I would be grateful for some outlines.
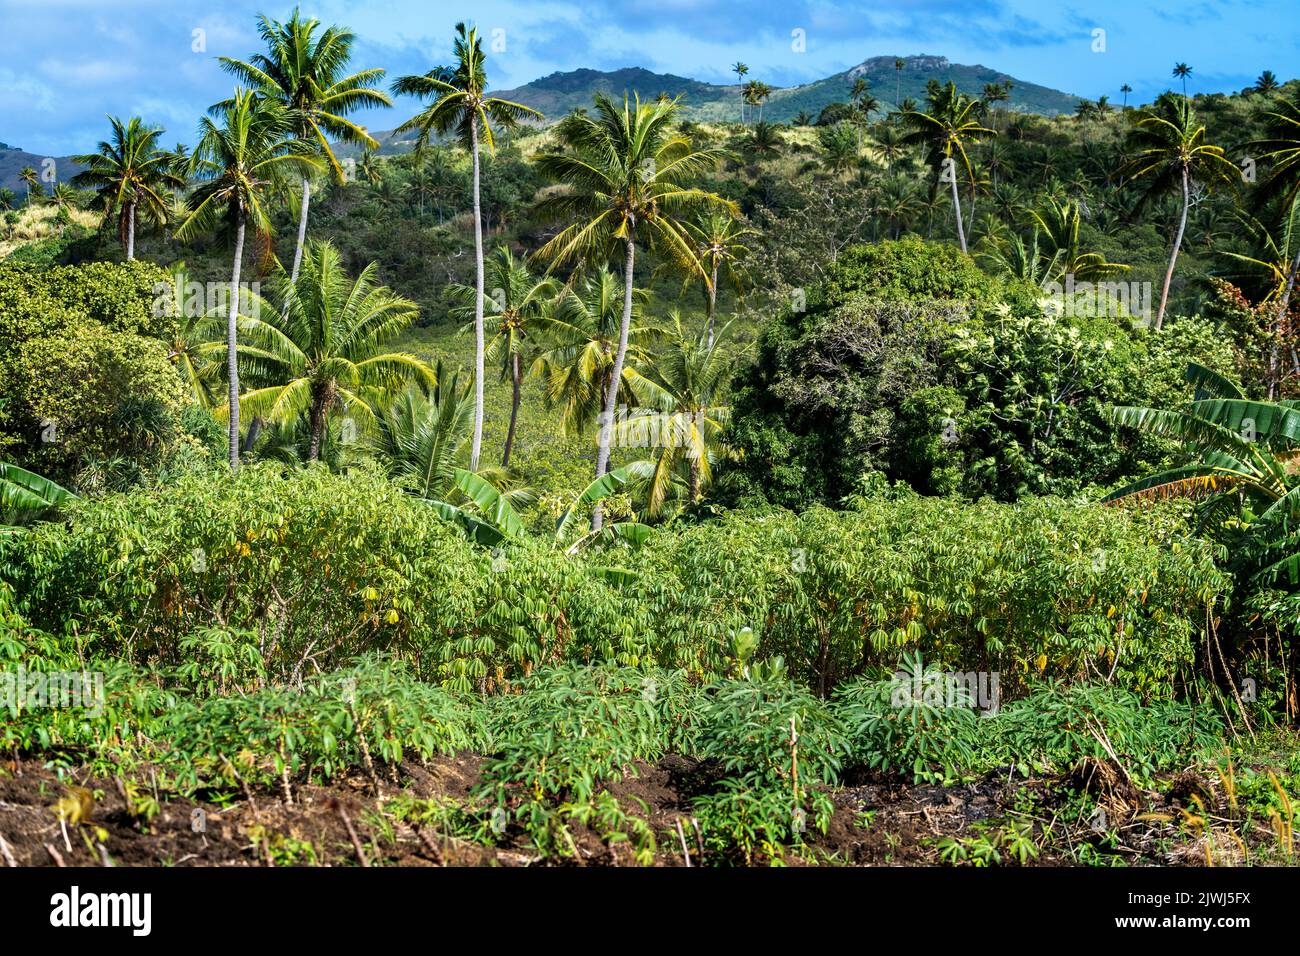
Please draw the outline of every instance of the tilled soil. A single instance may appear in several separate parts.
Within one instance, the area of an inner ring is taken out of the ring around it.
[[[546,859],[512,826],[490,846],[398,821],[382,810],[388,800],[400,795],[467,802],[481,778],[482,757],[466,753],[422,764],[407,761],[384,780],[355,776],[293,788],[291,804],[282,793],[251,793],[224,806],[151,792],[149,780],[135,780],[132,800],[123,782],[65,770],[63,778],[33,761],[0,761],[0,866],[246,866],[301,865],[352,866],[401,865],[427,866],[634,865],[633,850],[623,841],[605,842],[597,832],[577,824],[571,827],[573,854]],[[835,811],[825,834],[810,829],[805,846],[783,855],[786,864],[935,865],[942,862],[939,846],[945,837],[969,841],[1013,818],[1031,828],[1041,846],[1033,865],[1069,865],[1075,861],[1074,848],[1085,841],[1126,864],[1171,865],[1205,863],[1207,840],[1216,862],[1231,862],[1231,841],[1211,834],[1188,834],[1168,820],[1148,817],[1153,813],[1173,817],[1192,797],[1213,800],[1213,785],[1191,772],[1178,776],[1162,794],[1139,791],[1126,781],[1117,782],[1104,766],[1082,766],[1059,778],[1028,780],[994,776],[957,786],[914,785],[887,779],[869,779],[833,792]],[[690,808],[694,797],[709,790],[719,775],[709,764],[671,754],[655,764],[638,764],[608,789],[626,812],[644,818],[656,834],[655,865],[676,866],[730,862],[710,858]],[[1110,812],[1109,826],[1121,835],[1117,846],[1104,843],[1092,820],[1068,819],[1060,808],[1081,789]],[[157,813],[142,813],[141,804],[156,798]]]

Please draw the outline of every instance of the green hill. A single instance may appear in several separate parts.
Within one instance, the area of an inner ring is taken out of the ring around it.
[[[873,57],[850,69],[802,86],[775,89],[763,110],[763,118],[775,122],[789,122],[803,111],[814,118],[830,103],[847,100],[849,88],[858,76],[865,76],[884,110],[895,108],[895,97],[922,99],[929,80],[953,81],[961,91],[978,96],[988,83],[1012,82],[1010,96],[1001,106],[1009,110],[1052,116],[1073,111],[1080,98],[1070,94],[1029,82],[981,65],[955,64],[940,56],[920,55],[904,57],[902,71],[895,71],[895,56]],[[738,84],[722,85],[632,67],[611,71],[584,69],[554,73],[514,89],[495,91],[495,95],[527,105],[542,112],[550,122],[579,107],[590,106],[594,93],[601,92],[616,96],[635,91],[645,100],[663,94],[682,97],[688,116],[701,121],[738,121],[740,109],[740,88]],[[381,153],[405,152],[408,143],[387,131],[373,134],[381,141]],[[751,73],[749,79],[762,79]]]

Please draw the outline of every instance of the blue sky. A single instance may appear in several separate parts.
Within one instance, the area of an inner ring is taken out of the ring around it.
[[[963,63],[982,63],[1020,78],[1091,98],[1107,93],[1117,102],[1119,85],[1129,83],[1141,101],[1171,86],[1170,69],[1180,59],[1194,68],[1188,91],[1232,91],[1247,85],[1265,68],[1288,80],[1300,74],[1300,32],[1293,0],[1100,0],[1060,3],[1007,0],[772,0],[760,3],[731,0],[480,0],[468,5],[433,0],[321,0],[301,4],[304,11],[326,22],[348,24],[358,35],[355,66],[383,66],[392,75],[420,72],[449,59],[451,27],[469,16],[490,39],[496,29],[505,49],[489,55],[489,75],[495,88],[514,87],[557,70],[635,66],[717,82],[730,81],[729,65],[738,59],[750,64],[750,77],[788,86],[843,70],[871,56],[928,53]],[[0,140],[35,153],[56,155],[89,150],[105,134],[104,114],[140,115],[169,129],[165,141],[192,141],[197,117],[209,104],[228,95],[233,82],[214,62],[217,55],[247,56],[259,47],[253,20],[260,11],[283,19],[292,5],[254,0],[0,0]],[[413,103],[401,101],[395,109],[361,118],[374,129],[389,129],[413,112]],[[791,48],[795,29],[807,38],[803,52]],[[1096,30],[1104,31],[1105,52],[1094,51]],[[205,50],[193,51],[195,31],[201,29]]]

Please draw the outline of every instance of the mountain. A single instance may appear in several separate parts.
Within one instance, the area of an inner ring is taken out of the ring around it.
[[[31,167],[40,173],[47,158],[52,158],[55,162],[55,169],[59,182],[66,182],[81,171],[81,167],[72,162],[70,157],[47,157],[42,155],[29,153],[17,147],[0,142],[0,187],[12,189],[21,197],[26,196],[26,186],[18,176],[23,167]],[[49,193],[49,184],[43,184],[45,191]]]
[[[943,56],[918,55],[899,58],[888,56],[873,57],[849,69],[812,83],[774,90],[763,109],[763,119],[775,122],[789,122],[803,111],[815,120],[825,105],[848,100],[849,89],[858,77],[865,77],[885,112],[895,109],[895,97],[923,101],[928,81],[954,82],[960,91],[973,95],[981,95],[986,84],[1012,82],[1010,97],[999,105],[1007,110],[1051,116],[1072,113],[1080,97],[1010,76],[982,65],[953,64]],[[741,92],[739,84],[723,85],[633,67],[610,71],[584,69],[554,73],[514,89],[496,91],[492,94],[542,111],[548,123],[579,107],[590,107],[595,92],[604,92],[616,97],[635,91],[644,101],[662,94],[681,97],[686,115],[702,121],[739,121]],[[409,133],[399,138],[390,131],[372,133],[381,142],[380,154],[402,153],[409,148]],[[896,58],[903,61],[901,72],[895,69]],[[358,152],[345,147],[345,156]]]
[[[763,117],[774,122],[789,122],[802,111],[814,118],[830,103],[847,100],[851,84],[859,77],[866,78],[885,111],[895,109],[895,97],[923,100],[928,81],[954,82],[960,91],[973,95],[981,94],[986,84],[1010,81],[1013,89],[1002,107],[1015,111],[1048,115],[1072,113],[1079,97],[1019,79],[981,65],[955,64],[940,56],[919,55],[901,58],[891,56],[873,57],[852,68],[817,81],[795,87],[775,89],[763,110]],[[669,74],[658,74],[638,67],[606,72],[585,69],[551,75],[512,90],[495,94],[538,109],[552,120],[579,106],[589,106],[594,92],[601,91],[615,95],[636,90],[644,100],[663,93],[682,97],[686,112],[698,120],[739,120],[740,85],[715,85]],[[895,70],[895,59],[903,60],[902,71]]]

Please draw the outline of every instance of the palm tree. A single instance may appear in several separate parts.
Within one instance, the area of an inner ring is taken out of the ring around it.
[[[1123,109],[1127,110],[1127,96],[1134,90],[1128,83],[1124,83],[1119,89],[1123,96]]]
[[[927,111],[911,111],[903,115],[909,131],[905,139],[909,143],[925,144],[929,149],[931,164],[940,169],[939,158],[943,159],[942,167],[951,183],[951,193],[959,242],[962,252],[968,252],[960,205],[957,183],[958,161],[969,180],[975,179],[967,149],[968,144],[985,135],[994,135],[992,130],[983,127],[974,119],[980,102],[959,92],[951,80],[946,86],[932,89],[927,98]]]
[[[1270,174],[1261,187],[1260,201],[1276,200],[1283,209],[1293,209],[1300,196],[1300,102],[1283,99],[1278,102],[1276,109],[1265,115],[1267,139],[1250,144],[1264,149],[1263,158],[1271,163]],[[1273,348],[1270,364],[1271,374],[1270,397],[1275,397],[1280,364],[1278,355],[1300,264],[1300,247],[1288,270],[1278,298],[1279,305],[1275,322]]]
[[[748,66],[742,62],[737,62],[732,66],[732,71],[736,73],[738,78],[738,84],[743,84],[743,78],[749,71]],[[745,122],[745,110],[746,98],[744,86],[741,87],[741,120],[742,126]]]
[[[437,67],[426,74],[402,76],[392,85],[395,93],[434,99],[431,104],[398,128],[396,132],[418,131],[417,148],[426,146],[432,132],[455,134],[471,154],[476,271],[475,320],[476,354],[475,377],[475,419],[469,471],[478,471],[481,452],[484,409],[484,261],[480,188],[480,136],[490,153],[495,149],[495,125],[508,128],[526,117],[541,118],[539,112],[523,105],[488,95],[484,53],[476,28],[467,28],[463,22],[457,24],[454,51],[456,62],[455,67]]]
[[[885,222],[889,238],[898,239],[902,234],[921,214],[922,204],[915,183],[911,178],[901,175],[892,175],[882,180],[873,200],[873,205],[876,216]]]
[[[309,242],[299,279],[281,276],[281,301],[276,309],[254,297],[254,314],[240,316],[246,344],[240,353],[272,384],[246,392],[242,400],[243,409],[271,423],[288,424],[305,418],[310,432],[306,461],[316,461],[328,420],[337,411],[344,411],[356,424],[370,430],[374,425],[377,409],[400,388],[415,383],[431,388],[435,383],[432,371],[415,356],[402,352],[381,352],[381,348],[406,329],[418,314],[417,305],[374,283],[377,264],[371,263],[353,280],[347,276],[335,247],[330,242]]]
[[[26,187],[26,204],[30,205],[31,202],[32,190],[35,189],[38,196],[41,195],[41,190],[39,174],[32,166],[25,166],[20,170],[19,177]]]
[[[714,342],[715,320],[718,282],[720,277],[725,278],[737,293],[741,293],[751,279],[740,261],[750,253],[744,242],[748,237],[758,235],[757,231],[748,227],[728,210],[710,206],[700,212],[696,219],[686,225],[697,247],[697,253],[706,270],[707,319],[706,340],[710,348]]]
[[[753,128],[750,134],[743,142],[743,147],[746,152],[756,159],[761,159],[773,156],[778,154],[783,143],[783,139],[778,129],[772,124],[760,120]]]
[[[872,135],[870,144],[885,162],[889,173],[893,174],[895,165],[908,154],[908,147],[904,140],[904,134],[896,122],[880,122],[876,127]]]
[[[459,372],[451,373],[439,363],[433,373],[437,384],[431,389],[409,388],[393,401],[380,407],[369,441],[389,475],[418,497],[437,500],[448,496],[455,484],[455,469],[463,464],[472,438],[473,406],[472,383],[467,380],[461,383]]]
[[[1174,67],[1172,73],[1173,77],[1182,79],[1183,94],[1186,98],[1186,78],[1192,74],[1193,69],[1185,63],[1179,62]]]
[[[1135,154],[1125,166],[1125,173],[1134,180],[1148,178],[1149,182],[1139,199],[1138,205],[1174,189],[1181,189],[1182,198],[1181,217],[1172,247],[1155,325],[1156,331],[1162,327],[1171,282],[1186,226],[1193,178],[1207,187],[1216,182],[1234,190],[1238,169],[1225,155],[1222,148],[1207,142],[1205,127],[1200,125],[1188,99],[1165,95],[1152,108],[1139,111],[1129,138],[1129,150]]]
[[[1076,280],[1083,282],[1096,282],[1129,271],[1130,266],[1108,262],[1101,253],[1082,251],[1080,236],[1082,220],[1080,204],[1077,200],[1059,201],[1048,196],[1043,206],[1031,214],[1036,227],[1034,243],[1038,244],[1039,229],[1045,238],[1044,252],[1057,262],[1059,275],[1073,275]]]
[[[178,262],[169,267],[164,301],[158,302],[164,314],[173,317],[176,321],[169,345],[168,358],[176,367],[191,396],[200,408],[212,408],[220,357],[227,346],[222,340],[223,320],[220,307],[209,311],[202,293],[192,294],[204,287],[195,281],[184,262]]]
[[[1250,91],[1257,94],[1269,95],[1278,91],[1280,85],[1274,73],[1270,70],[1264,70],[1260,75]]]
[[[516,258],[507,246],[501,246],[487,264],[487,281],[492,284],[493,292],[488,298],[492,311],[483,318],[495,327],[491,341],[487,343],[485,355],[488,360],[500,357],[502,363],[501,378],[510,380],[512,385],[511,414],[501,462],[503,468],[508,467],[516,432],[517,417],[520,405],[523,374],[523,360],[527,340],[558,291],[558,283],[550,277],[536,278],[530,273],[525,262]],[[473,319],[475,288],[457,284],[451,291],[460,301],[455,313]]]
[[[606,262],[622,247],[624,263],[624,297],[619,342],[602,420],[596,471],[598,479],[608,470],[612,424],[625,358],[632,309],[636,248],[639,240],[661,248],[661,255],[698,274],[705,273],[683,221],[710,205],[738,211],[736,204],[688,184],[691,180],[723,159],[720,149],[697,149],[675,126],[678,101],[662,99],[649,103],[623,101],[622,109],[601,93],[595,99],[596,115],[571,114],[556,127],[556,135],[566,152],[541,154],[536,161],[541,174],[567,187],[561,192],[544,197],[538,205],[541,216],[570,223],[537,252],[554,267],[568,262]],[[593,528],[601,527],[600,508],[593,514]]]
[[[320,24],[316,19],[302,19],[296,8],[286,24],[260,15],[257,29],[269,52],[255,55],[248,61],[219,56],[221,66],[261,95],[284,107],[293,135],[316,148],[340,184],[344,178],[343,170],[328,138],[373,149],[379,144],[363,129],[345,118],[347,114],[359,109],[393,105],[387,94],[369,85],[383,78],[384,69],[370,69],[344,76],[355,37],[348,29],[333,25],[316,37]],[[309,176],[303,176],[297,236],[291,278],[296,280],[304,247],[311,191]]]
[[[901,73],[905,66],[905,61],[901,58],[895,58],[893,66],[896,72],[896,88],[895,107],[902,111],[901,99],[900,101],[901,91]]]
[[[221,126],[204,116],[200,122],[200,138],[190,162],[190,173],[201,181],[189,198],[190,215],[175,232],[183,241],[214,227],[223,216],[234,233],[234,250],[227,320],[227,355],[229,426],[229,459],[232,472],[239,469],[239,377],[237,355],[237,321],[240,303],[240,277],[246,226],[250,226],[262,236],[270,235],[271,221],[265,200],[283,183],[289,167],[302,168],[319,162],[304,143],[289,138],[292,126],[282,107],[247,90],[238,89],[223,114]]]
[[[134,259],[136,221],[139,215],[160,222],[165,221],[168,204],[159,191],[184,188],[185,180],[175,170],[174,157],[157,146],[163,129],[145,125],[139,117],[132,117],[125,124],[120,118],[109,116],[112,131],[111,140],[98,143],[98,153],[74,156],[73,161],[86,169],[72,179],[75,186],[94,189],[107,217],[118,212],[119,238],[125,248],[127,261]]]
[[[688,335],[677,312],[672,314],[672,325],[665,346],[634,384],[641,406],[618,423],[615,436],[620,446],[656,448],[652,461],[628,470],[646,479],[646,515],[652,517],[661,513],[677,471],[686,468],[686,496],[689,506],[698,503],[712,479],[713,464],[725,451],[722,438],[731,410],[719,401],[731,374],[736,356],[724,352],[720,346],[731,324],[723,326],[715,340],[709,343],[707,331]]]
[[[566,290],[554,307],[539,323],[549,345],[533,362],[532,373],[544,379],[547,403],[561,405],[561,427],[565,435],[579,435],[603,412],[612,388],[615,360],[621,336],[624,290],[621,279],[603,266],[583,281],[578,290]],[[646,360],[646,348],[661,335],[657,327],[641,325],[641,306],[648,298],[648,291],[634,288],[625,354],[627,359],[621,373],[624,384],[638,375],[634,367]]]
[[[834,175],[841,176],[857,168],[861,161],[855,134],[846,121],[820,128],[818,136],[823,152],[821,162]]]

